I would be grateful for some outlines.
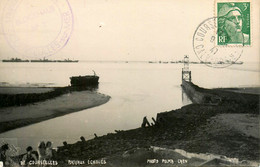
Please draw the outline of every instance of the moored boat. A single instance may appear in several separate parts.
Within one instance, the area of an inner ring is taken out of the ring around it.
[[[70,80],[71,86],[94,86],[98,85],[99,81],[98,83],[99,80],[99,76],[93,75],[88,75],[84,76],[74,76],[70,77]]]

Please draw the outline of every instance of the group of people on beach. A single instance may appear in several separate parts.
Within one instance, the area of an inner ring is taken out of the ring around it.
[[[47,161],[52,159],[55,152],[52,147],[52,142],[48,141],[45,145],[45,142],[41,141],[38,146],[37,151],[34,151],[32,147],[30,146],[29,145],[26,149],[26,152],[19,161],[20,165],[27,166],[30,162],[45,161],[43,160]],[[5,153],[8,151],[9,147],[8,143],[1,146],[1,149],[0,160],[3,164],[3,166],[17,166],[15,165],[11,165],[16,163],[11,158]]]
[[[33,148],[31,146],[27,147],[26,151],[28,152],[23,156],[21,163],[22,162],[24,163],[22,164],[29,165],[27,164],[31,161],[35,161],[39,160],[40,161],[47,160],[51,160],[53,156],[54,151],[52,147],[52,143],[50,141],[46,142],[46,145],[43,141],[39,143],[37,150],[37,152],[33,151]]]

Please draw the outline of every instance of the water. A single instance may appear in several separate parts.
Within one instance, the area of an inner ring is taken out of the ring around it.
[[[22,153],[28,145],[32,145],[34,149],[39,141],[53,141],[55,146],[62,145],[63,140],[72,143],[79,140],[80,136],[84,136],[87,139],[93,138],[95,133],[99,136],[107,133],[114,132],[114,130],[125,130],[140,127],[143,117],[146,116],[150,122],[153,116],[155,119],[157,113],[176,109],[191,103],[184,93],[184,100],[180,85],[181,83],[181,72],[182,64],[159,64],[137,63],[110,63],[80,62],[77,63],[0,63],[0,74],[1,82],[6,82],[10,85],[21,85],[25,86],[29,84],[53,86],[65,86],[69,85],[69,77],[75,75],[81,75],[92,74],[93,69],[100,77],[99,92],[109,95],[112,97],[108,103],[97,107],[70,114],[21,128],[13,130],[0,134],[1,138],[21,148]],[[210,68],[204,65],[191,65],[192,75],[192,79],[194,83],[207,88],[250,86],[259,84],[259,76],[258,69],[251,64],[245,64],[243,65],[234,65],[229,68],[218,69],[214,68]]]

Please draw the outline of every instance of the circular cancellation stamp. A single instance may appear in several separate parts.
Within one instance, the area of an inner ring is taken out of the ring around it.
[[[222,68],[235,64],[240,57],[243,52],[243,47],[229,47],[217,44],[218,39],[217,26],[217,17],[213,17],[205,20],[198,26],[194,34],[193,39],[193,49],[196,55],[200,61],[208,66],[218,68]],[[243,42],[239,45],[243,46]]]
[[[73,26],[73,14],[70,6],[68,0],[43,0],[45,1],[37,0],[8,0],[4,9],[2,19],[2,28],[6,39],[10,46],[18,53],[27,57],[38,57],[42,58],[46,56],[50,56],[55,54],[65,46],[69,40],[72,32]]]

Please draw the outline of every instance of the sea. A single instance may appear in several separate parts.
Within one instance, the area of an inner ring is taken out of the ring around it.
[[[54,147],[61,146],[64,141],[70,144],[79,141],[81,136],[90,139],[94,138],[94,134],[101,136],[110,133],[115,133],[115,130],[126,130],[140,127],[144,116],[147,116],[148,121],[152,122],[152,117],[156,118],[157,113],[173,110],[192,103],[181,89],[181,80],[183,64],[171,64],[140,62],[93,62],[82,61],[75,63],[0,63],[0,86],[20,86],[45,87],[68,86],[70,83],[70,76],[76,76],[93,75],[93,69],[100,78],[100,82],[97,92],[111,96],[109,102],[100,106],[69,114],[13,130],[0,134],[0,142],[6,142],[10,143],[18,150],[17,153],[24,153],[27,146],[31,146],[35,149],[40,141],[51,141]],[[241,65],[234,65],[224,68],[215,68],[207,66],[203,64],[190,64],[189,67],[192,77],[192,82],[204,88],[255,87],[260,85],[259,76],[259,65],[256,63],[245,63]]]

